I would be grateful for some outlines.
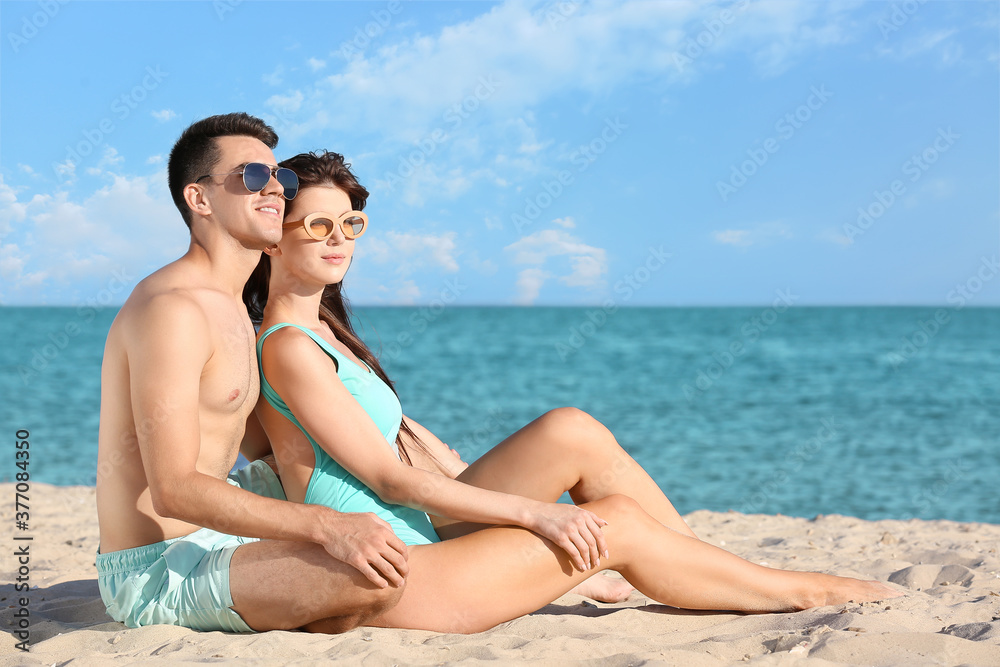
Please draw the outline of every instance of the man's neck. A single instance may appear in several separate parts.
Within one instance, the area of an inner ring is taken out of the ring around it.
[[[242,247],[234,239],[232,244],[225,247],[210,249],[193,237],[189,249],[182,259],[189,263],[196,265],[207,278],[211,285],[221,291],[232,293],[236,299],[240,299],[246,282],[259,262],[261,251]]]

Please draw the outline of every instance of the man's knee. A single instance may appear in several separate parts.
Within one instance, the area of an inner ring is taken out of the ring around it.
[[[402,586],[371,590],[367,608],[363,604],[348,614],[323,619],[304,625],[302,629],[309,632],[332,634],[340,634],[354,629],[361,626],[372,625],[379,626],[378,619],[398,604],[406,584]]]
[[[403,585],[396,587],[390,586],[372,591],[372,599],[367,613],[364,614],[364,620],[370,620],[379,617],[393,608],[398,604],[403,594],[406,585],[404,580]]]

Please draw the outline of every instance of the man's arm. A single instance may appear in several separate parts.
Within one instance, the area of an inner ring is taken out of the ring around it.
[[[321,544],[332,556],[356,567],[378,585],[385,586],[383,579],[400,586],[407,571],[405,546],[382,520],[372,515],[345,515],[325,507],[293,503],[260,496],[198,471],[197,466],[201,450],[199,392],[201,375],[213,352],[209,322],[200,305],[185,295],[170,294],[153,297],[133,321],[127,340],[132,405],[140,451],[155,513],[233,535]]]

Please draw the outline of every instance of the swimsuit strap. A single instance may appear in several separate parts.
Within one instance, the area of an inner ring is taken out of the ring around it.
[[[334,361],[339,372],[342,363],[348,362],[341,353],[334,349],[327,341],[310,329],[293,323],[283,322],[269,328],[262,334],[257,342],[256,347],[258,366],[261,379],[261,392],[269,404],[280,413],[298,425],[297,421],[284,401],[268,382],[263,370],[262,359],[262,347],[266,338],[274,332],[285,327],[294,327],[309,335]]]

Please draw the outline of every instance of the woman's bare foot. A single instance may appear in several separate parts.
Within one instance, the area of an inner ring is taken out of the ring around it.
[[[600,602],[620,602],[628,598],[634,589],[626,580],[611,577],[598,573],[579,584],[569,592],[584,596]]]
[[[819,591],[812,604],[807,607],[843,604],[849,602],[855,603],[876,601],[904,596],[905,594],[878,581],[872,580],[861,580],[845,577],[828,575],[830,579],[829,584],[826,588],[825,594]]]

